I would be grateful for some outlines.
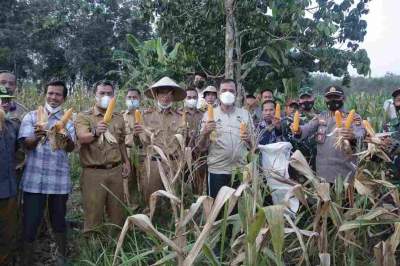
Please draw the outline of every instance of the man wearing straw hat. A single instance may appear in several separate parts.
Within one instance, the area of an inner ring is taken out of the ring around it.
[[[147,155],[141,168],[139,180],[141,192],[144,199],[148,205],[152,192],[163,189],[164,185],[159,166],[163,168],[166,178],[171,182],[171,175],[175,176],[177,169],[183,169],[184,164],[179,166],[183,168],[176,167],[180,154],[180,146],[178,138],[174,135],[183,133],[186,122],[182,120],[182,116],[172,108],[173,103],[184,100],[186,96],[186,91],[174,81],[168,77],[164,77],[150,87],[145,91],[145,95],[149,98],[155,100],[155,107],[144,112],[143,117],[143,122],[135,124],[134,133],[138,142],[143,146],[143,150],[146,151]],[[162,154],[157,148],[162,149]],[[164,161],[166,157],[168,162]]]

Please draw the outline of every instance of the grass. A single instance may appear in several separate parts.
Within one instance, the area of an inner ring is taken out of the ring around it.
[[[226,188],[220,191],[215,201],[207,197],[195,197],[188,188],[188,179],[183,167],[170,168],[163,176],[166,192],[155,197],[163,206],[164,212],[157,211],[158,204],[154,206],[156,215],[154,220],[140,213],[141,209],[133,214],[131,210],[127,210],[131,215],[124,227],[124,239],[118,239],[106,233],[93,240],[84,239],[79,230],[72,230],[70,236],[73,246],[72,261],[73,265],[124,265],[147,265],[155,263],[166,265],[327,265],[391,265],[399,253],[398,246],[400,239],[399,192],[382,173],[388,166],[384,164],[371,161],[361,161],[354,186],[339,178],[335,185],[324,184],[312,172],[299,154],[295,154],[290,163],[301,175],[306,177],[306,182],[293,187],[291,193],[302,202],[299,210],[296,216],[291,216],[285,209],[285,204],[265,206],[264,198],[271,193],[262,180],[262,170],[257,165],[257,155],[252,151],[248,167],[240,170],[241,186],[237,189]],[[368,118],[378,133],[382,127],[383,117],[382,105],[388,95],[358,93],[347,97],[346,108],[355,110],[364,118]],[[82,222],[82,210],[79,206],[80,198],[78,187],[80,172],[80,167],[78,155],[74,153],[70,156],[71,168],[71,176],[76,189],[71,197],[72,204],[68,216],[71,220]],[[66,105],[80,111],[87,109],[93,103],[89,94],[80,93],[68,98]],[[36,109],[42,98],[31,90],[25,90],[18,99],[30,109]],[[181,165],[188,163],[183,146],[179,154]],[[323,99],[319,96],[316,101],[316,109],[324,109]],[[109,229],[113,225],[107,225],[105,229]]]

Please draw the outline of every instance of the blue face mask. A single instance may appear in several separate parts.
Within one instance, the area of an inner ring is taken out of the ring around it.
[[[139,106],[140,105],[140,101],[136,99],[132,100],[127,99],[126,102],[126,106],[128,110],[137,109]]]

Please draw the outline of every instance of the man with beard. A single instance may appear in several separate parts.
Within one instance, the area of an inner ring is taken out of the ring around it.
[[[364,137],[365,131],[359,122],[360,118],[358,114],[350,129],[344,127],[336,128],[335,115],[335,111],[341,111],[344,122],[348,114],[344,108],[345,95],[342,88],[338,86],[330,86],[325,91],[325,100],[328,110],[323,112],[315,117],[305,125],[300,126],[299,132],[293,132],[298,138],[305,139],[315,134],[315,138],[317,143],[316,168],[317,175],[330,183],[335,183],[336,178],[340,177],[352,180],[356,169],[356,156],[353,155],[354,152],[346,153],[344,149],[336,148],[335,144],[339,136],[348,141],[353,150],[357,144],[361,142]]]

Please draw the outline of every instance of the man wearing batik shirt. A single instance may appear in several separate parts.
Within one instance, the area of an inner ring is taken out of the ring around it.
[[[69,172],[68,152],[72,152],[74,148],[75,134],[73,124],[70,120],[65,126],[65,135],[59,136],[64,144],[58,149],[53,150],[49,142],[46,131],[52,128],[63,116],[62,106],[65,101],[67,94],[67,89],[63,81],[52,81],[46,85],[46,101],[44,109],[48,116],[48,123],[44,126],[38,126],[38,111],[29,112],[24,118],[22,122],[19,134],[19,138],[27,151],[27,155],[26,166],[23,175],[21,187],[23,192],[23,256],[24,264],[33,263],[32,258],[34,243],[37,233],[38,228],[43,217],[43,213],[47,202],[51,224],[53,230],[59,253],[58,259],[65,260],[66,250],[66,223],[65,218],[68,195],[71,191],[71,182]]]

